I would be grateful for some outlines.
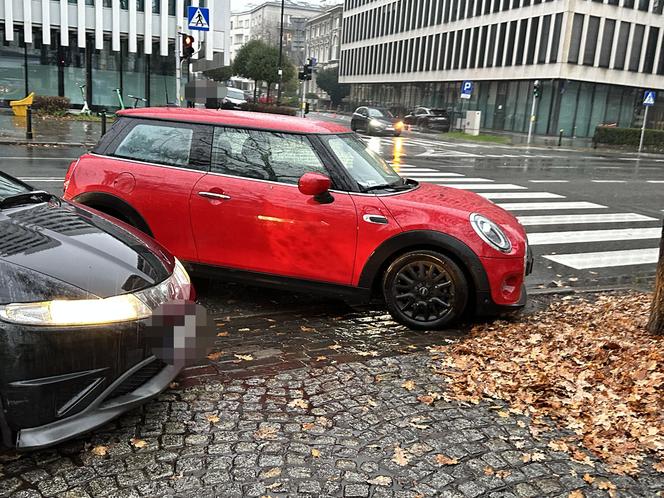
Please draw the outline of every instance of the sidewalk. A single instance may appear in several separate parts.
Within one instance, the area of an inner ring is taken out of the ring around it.
[[[0,144],[11,145],[17,144],[62,145],[93,146],[98,140],[101,133],[101,124],[97,122],[90,122],[72,121],[54,118],[33,116],[33,140],[26,140],[26,131],[27,119],[15,117],[9,110],[0,109]]]

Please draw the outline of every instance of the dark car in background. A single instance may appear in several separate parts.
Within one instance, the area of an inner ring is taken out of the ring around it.
[[[425,107],[417,107],[410,113],[404,117],[404,123],[411,126],[416,126],[420,128],[424,131],[431,130],[449,132],[450,130],[450,118],[446,109],[433,109]]]
[[[370,135],[388,135],[399,136],[403,129],[403,122],[395,117],[388,109],[376,107],[369,107],[363,106],[356,109],[352,116],[350,126],[351,130],[356,131],[363,132]]]
[[[144,332],[155,309],[172,300],[188,300],[194,297],[189,278],[182,265],[158,243],[132,227],[115,222],[94,210],[70,203],[0,172],[0,339],[0,446],[33,449],[55,444],[97,427],[152,398],[168,387],[180,368],[162,361],[154,355]]]

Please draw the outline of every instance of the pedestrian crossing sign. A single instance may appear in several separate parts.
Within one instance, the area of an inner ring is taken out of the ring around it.
[[[209,20],[209,8],[189,6],[188,9],[188,28],[191,30],[206,31],[210,31]]]
[[[646,90],[644,94],[644,98],[643,103],[644,106],[652,106],[655,104],[656,92],[652,90]]]

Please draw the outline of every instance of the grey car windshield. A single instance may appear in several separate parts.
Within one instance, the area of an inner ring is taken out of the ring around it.
[[[227,96],[228,98],[232,98],[238,100],[244,100],[245,96],[243,91],[239,89],[231,88],[227,88]]]
[[[389,111],[385,109],[370,108],[368,109],[369,113],[369,117],[375,118],[379,118],[383,117],[388,118],[393,118],[393,116]]]
[[[380,156],[367,147],[365,143],[353,135],[332,135],[330,136],[320,136],[323,140],[356,182],[364,189],[382,186],[392,186],[402,184],[402,179]]]
[[[18,182],[10,177],[5,175],[0,172],[0,201],[1,201],[8,197],[23,193],[30,192],[30,188],[19,182]]]

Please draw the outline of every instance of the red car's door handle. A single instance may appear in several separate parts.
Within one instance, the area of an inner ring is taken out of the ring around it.
[[[231,199],[231,197],[227,195],[219,193],[203,191],[197,193],[199,196],[211,199],[218,200],[227,200]]]

